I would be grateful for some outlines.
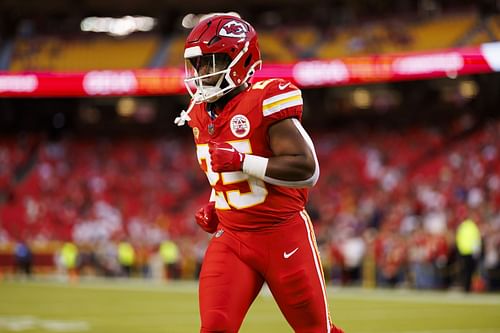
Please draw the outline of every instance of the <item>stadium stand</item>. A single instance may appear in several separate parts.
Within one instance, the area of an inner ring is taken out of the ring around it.
[[[477,27],[479,18],[475,12],[455,12],[436,17],[408,20],[395,18],[384,20],[373,20],[358,24],[337,26],[322,33],[314,24],[304,25],[288,28],[269,28],[261,30],[259,42],[262,46],[263,58],[265,62],[291,62],[298,59],[310,58],[329,59],[333,58],[393,52],[433,50],[461,46],[472,46],[500,38],[500,15],[493,16],[485,23],[488,29]],[[153,63],[176,67],[181,65],[185,34],[177,31],[165,42],[160,34],[154,32],[125,38],[77,36],[68,39],[55,36],[38,36],[34,38],[26,38],[22,36],[16,38],[9,57],[10,61],[9,69],[13,71],[40,70],[59,70],[124,69],[147,68]],[[158,60],[161,55],[164,59]]]
[[[118,39],[110,37],[90,37],[67,40],[56,37],[45,37],[16,40],[10,64],[10,70],[14,71],[33,70],[44,70],[67,71],[111,69],[132,69],[147,68],[159,46],[159,35],[148,35],[122,39]]]
[[[420,51],[441,48],[445,46],[451,47],[455,46],[458,41],[472,26],[476,19],[476,15],[469,13],[449,15],[443,18],[445,19],[436,18],[417,24],[410,28],[410,35],[413,42],[409,49],[410,50]],[[476,44],[470,43],[467,45],[478,45]]]

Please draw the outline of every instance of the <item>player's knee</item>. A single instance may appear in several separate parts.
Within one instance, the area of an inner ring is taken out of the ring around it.
[[[227,333],[232,332],[230,329],[230,323],[227,314],[222,311],[216,310],[211,310],[204,315],[202,319],[202,326],[200,332],[203,333]]]

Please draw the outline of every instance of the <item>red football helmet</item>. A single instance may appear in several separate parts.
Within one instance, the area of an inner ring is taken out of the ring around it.
[[[251,25],[237,16],[224,14],[210,16],[201,20],[192,30],[186,40],[184,56],[186,67],[186,73],[185,84],[195,103],[208,102],[213,102],[237,87],[247,82],[254,73],[256,69],[260,69],[262,63],[255,30]]]

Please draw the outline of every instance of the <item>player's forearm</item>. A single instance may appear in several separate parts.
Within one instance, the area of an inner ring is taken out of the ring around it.
[[[266,170],[265,176],[271,177],[277,179],[289,181],[298,181],[308,179],[314,174],[315,168],[315,160],[304,155],[296,155],[294,156],[277,156],[269,158],[269,161]]]
[[[252,155],[247,155],[243,164],[243,171],[248,174],[263,180],[271,184],[288,187],[297,188],[302,188],[311,187],[315,185],[319,177],[319,165],[315,156],[312,158],[305,155],[295,155],[277,156],[268,158]]]

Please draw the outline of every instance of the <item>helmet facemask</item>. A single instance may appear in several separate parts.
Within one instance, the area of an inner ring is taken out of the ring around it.
[[[202,55],[199,47],[190,48],[185,50],[185,65],[186,77],[184,81],[188,92],[196,103],[207,102],[209,103],[214,102],[238,86],[244,83],[254,74],[254,67],[261,65],[260,60],[253,65],[247,73],[245,79],[237,78],[236,83],[231,76],[231,72],[235,66],[241,65],[240,63],[243,56],[247,53],[249,44],[247,41],[242,49],[233,60],[229,55],[224,53],[219,53]]]
[[[227,79],[229,76],[231,58],[226,54],[208,54],[185,59],[185,67],[186,77],[184,81],[188,91],[196,103],[205,102],[213,102],[235,87],[233,82]]]

